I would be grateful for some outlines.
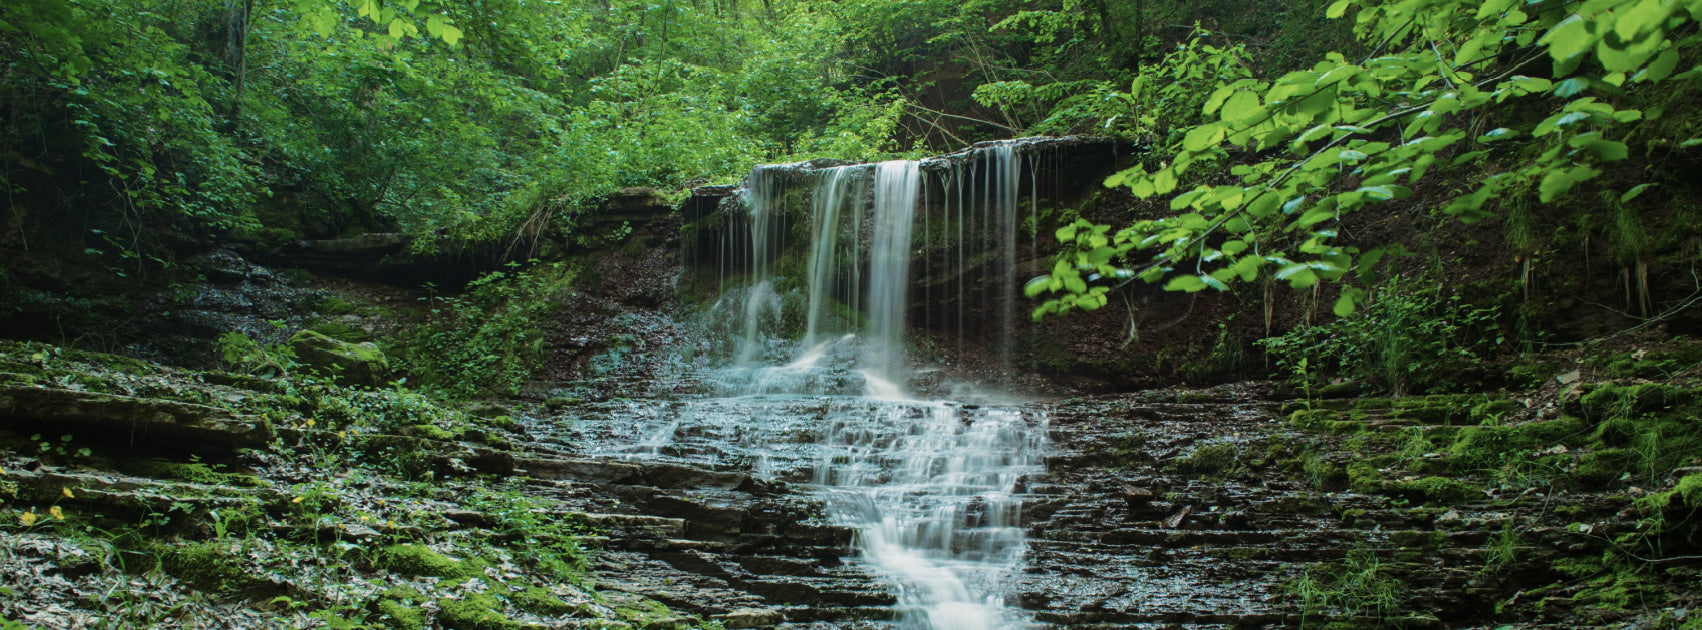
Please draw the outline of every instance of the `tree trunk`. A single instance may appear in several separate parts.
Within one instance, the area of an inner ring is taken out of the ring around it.
[[[245,92],[246,58],[246,43],[254,0],[227,0],[228,26],[226,54],[227,64],[232,70],[232,80],[235,86],[235,93],[229,115],[230,123],[233,129],[237,126],[237,122]]]

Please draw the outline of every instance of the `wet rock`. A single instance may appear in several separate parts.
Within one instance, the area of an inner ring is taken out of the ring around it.
[[[24,433],[38,429],[50,429],[56,432],[74,432],[81,438],[103,441],[117,441],[127,445],[179,450],[185,441],[200,446],[215,445],[230,449],[263,446],[275,436],[265,419],[237,415],[225,409],[182,402],[60,389],[0,385],[0,426],[15,427]]]
[[[726,614],[713,617],[722,623],[723,627],[730,629],[745,628],[763,628],[772,627],[784,621],[784,616],[780,611],[771,609],[741,608]]]
[[[1147,507],[1154,500],[1154,493],[1150,490],[1128,485],[1124,485],[1121,489],[1123,499],[1130,511],[1131,515],[1140,511]]]
[[[291,337],[290,346],[298,358],[309,367],[334,376],[339,382],[376,387],[384,384],[383,378],[389,373],[388,359],[376,345],[370,342],[351,343],[338,340],[313,330],[302,330]]]

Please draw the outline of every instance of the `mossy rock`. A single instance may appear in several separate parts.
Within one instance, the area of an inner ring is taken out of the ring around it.
[[[1219,442],[1199,446],[1186,457],[1173,463],[1174,468],[1180,472],[1199,474],[1215,474],[1232,470],[1236,467],[1240,448],[1232,442]]]
[[[437,426],[430,424],[417,424],[404,427],[403,434],[407,436],[439,441],[452,441],[456,439],[456,434]]]
[[[1414,481],[1398,481],[1386,483],[1383,488],[1385,492],[1415,501],[1420,501],[1431,504],[1461,504],[1482,496],[1481,489],[1471,484],[1451,478],[1433,476]]]
[[[247,573],[243,567],[240,556],[232,548],[232,543],[221,541],[208,541],[164,549],[160,554],[162,568],[169,574],[204,590],[212,592],[254,594],[275,586],[271,582]]]
[[[577,607],[557,597],[547,589],[537,586],[533,586],[510,596],[510,600],[521,610],[527,612],[544,616],[561,616],[576,611]]]
[[[380,621],[386,627],[395,630],[423,630],[427,629],[425,611],[416,604],[390,599],[384,599],[379,602],[377,608],[381,617]]]
[[[502,612],[502,602],[493,596],[485,594],[473,594],[461,599],[445,598],[438,600],[439,611],[438,620],[445,627],[457,630],[517,630],[528,627],[511,619]]]
[[[1588,488],[1602,488],[1619,479],[1636,464],[1638,454],[1630,449],[1612,448],[1586,453],[1581,456],[1572,477],[1579,484]]]
[[[1688,475],[1680,479],[1673,489],[1654,497],[1656,505],[1668,509],[1694,510],[1702,507],[1702,473]]]
[[[389,363],[383,352],[375,344],[368,342],[355,344],[342,341],[313,330],[304,330],[295,334],[290,341],[291,348],[304,364],[343,383],[376,387],[384,384],[384,378],[389,372]]]
[[[212,466],[199,462],[183,463],[155,460],[125,460],[117,462],[115,468],[128,474],[159,479],[172,479],[208,485],[250,488],[266,487],[270,484],[251,473],[229,472],[221,472],[214,470]]]
[[[404,544],[387,547],[381,551],[377,564],[381,567],[406,576],[430,576],[454,579],[472,576],[475,571],[467,563],[447,557],[422,545]]]
[[[331,296],[326,298],[318,304],[317,310],[322,313],[328,315],[341,315],[352,314],[356,312],[357,308],[354,304],[335,296]]]
[[[1597,428],[1594,435],[1595,441],[1604,446],[1615,447],[1629,446],[1638,433],[1638,424],[1628,418],[1612,418],[1601,423]]]
[[[341,341],[358,344],[369,340],[370,338],[366,331],[348,325],[340,322],[324,322],[313,326],[309,329]]]
[[[1507,399],[1500,399],[1482,403],[1472,407],[1469,416],[1472,421],[1478,423],[1499,423],[1500,419],[1520,406],[1517,402]]]
[[[1592,437],[1581,420],[1572,417],[1507,426],[1473,426],[1460,429],[1448,452],[1466,466],[1498,466],[1505,457],[1524,451],[1561,445],[1572,447],[1583,447]]]
[[[1384,477],[1375,463],[1362,459],[1357,459],[1347,464],[1346,469],[1347,479],[1349,487],[1356,492],[1368,494],[1376,492],[1381,486]]]
[[[1590,388],[1575,404],[1569,406],[1568,410],[1598,421],[1619,417],[1631,417],[1638,414],[1655,412],[1688,404],[1696,399],[1696,391],[1660,384],[1641,384],[1629,385],[1605,384]]]

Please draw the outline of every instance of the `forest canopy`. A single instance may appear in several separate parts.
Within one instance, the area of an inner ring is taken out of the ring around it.
[[[9,61],[0,72],[0,112],[7,130],[0,142],[0,182],[11,201],[11,235],[26,249],[30,238],[72,238],[122,267],[170,260],[175,239],[222,234],[267,242],[378,231],[436,232],[462,245],[498,242],[546,221],[552,230],[570,234],[575,216],[615,189],[641,185],[676,191],[695,184],[733,181],[754,163],[816,158],[871,159],[960,147],[969,142],[1033,132],[1131,134],[1150,130],[1125,104],[1128,82],[1201,24],[1229,29],[1239,41],[1267,43],[1280,67],[1347,38],[1315,11],[1263,4],[1056,0],[1031,3],[863,0],[829,3],[777,0],[741,5],[734,0],[474,0],[454,3],[309,0],[294,2],[179,0],[20,0],[0,8],[0,45]]]

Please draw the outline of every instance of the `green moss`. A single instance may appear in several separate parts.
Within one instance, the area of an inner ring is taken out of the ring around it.
[[[1506,377],[1510,385],[1523,389],[1536,389],[1546,384],[1548,380],[1560,372],[1559,366],[1551,364],[1524,364],[1512,367],[1507,372]]]
[[[514,430],[518,424],[512,416],[504,414],[491,417],[475,417],[474,422],[481,425],[504,430]]]
[[[270,585],[268,581],[249,574],[244,570],[240,559],[229,542],[209,541],[168,548],[162,551],[160,556],[162,565],[166,572],[203,590],[224,593],[243,593],[256,591]]]
[[[318,306],[318,311],[324,314],[333,316],[351,314],[357,311],[356,306],[347,301],[335,296],[331,296],[324,299]]]
[[[1601,488],[1618,479],[1635,465],[1638,455],[1635,451],[1621,448],[1614,448],[1590,452],[1580,456],[1577,467],[1572,476],[1578,483],[1586,487]]]
[[[1656,506],[1668,509],[1693,509],[1702,507],[1702,473],[1688,475],[1680,479],[1673,489],[1652,497]]]
[[[421,545],[404,544],[387,547],[381,551],[378,563],[380,567],[408,576],[431,576],[455,579],[470,576],[474,571],[466,563],[452,559]]]
[[[1336,410],[1320,408],[1309,410],[1301,409],[1290,413],[1289,423],[1299,428],[1339,435],[1347,435],[1363,432],[1367,426],[1368,415],[1362,411],[1352,410]]]
[[[1219,442],[1198,447],[1185,458],[1177,461],[1174,466],[1179,472],[1201,474],[1211,474],[1229,471],[1236,467],[1239,450],[1238,446],[1231,442]]]
[[[1498,467],[1509,458],[1520,456],[1525,452],[1539,448],[1547,448],[1555,445],[1582,446],[1586,441],[1586,430],[1582,422],[1575,418],[1562,418],[1556,420],[1508,426],[1478,426],[1461,428],[1448,451],[1466,467]]]
[[[426,630],[426,619],[424,611],[417,605],[391,599],[384,599],[379,602],[378,611],[381,616],[380,621],[388,628],[396,630]]]
[[[429,424],[417,424],[406,427],[406,432],[408,436],[440,441],[452,441],[456,439],[456,434],[437,426]]]
[[[1606,365],[1606,373],[1615,378],[1638,378],[1654,380],[1662,380],[1670,378],[1676,373],[1702,363],[1702,345],[1694,345],[1669,352],[1650,353],[1640,356],[1633,353],[1620,354]]]
[[[443,626],[457,630],[514,630],[524,627],[502,613],[503,606],[500,601],[491,595],[483,594],[473,594],[461,599],[446,598],[438,600],[439,610],[438,619]]]
[[[36,377],[28,375],[11,372],[0,372],[0,386],[9,385],[35,385],[38,381]]]
[[[1271,549],[1259,547],[1229,547],[1227,548],[1214,548],[1208,551],[1208,555],[1217,558],[1231,560],[1245,560],[1264,559],[1270,557]]]
[[[369,340],[367,333],[363,330],[349,326],[340,322],[324,322],[311,327],[310,330],[338,340],[353,343],[357,343]]]
[[[1459,480],[1437,476],[1433,476],[1414,481],[1398,481],[1386,483],[1383,488],[1385,492],[1402,496],[1410,500],[1441,504],[1457,504],[1467,502],[1482,495],[1481,490],[1476,486]]]
[[[1348,484],[1355,492],[1368,493],[1376,492],[1381,486],[1383,477],[1377,466],[1369,461],[1358,459],[1347,464],[1346,469]]]
[[[133,475],[149,477],[156,479],[173,479],[201,484],[251,488],[264,487],[270,484],[250,473],[222,472],[214,470],[212,466],[200,462],[182,463],[153,460],[122,460],[115,467],[121,471]]]
[[[1628,385],[1606,384],[1592,388],[1576,402],[1578,411],[1591,419],[1600,420],[1618,417],[1630,417],[1634,414],[1656,412],[1692,402],[1697,398],[1694,391],[1661,384],[1644,384]]]
[[[1637,434],[1637,424],[1628,418],[1612,418],[1601,423],[1597,428],[1594,437],[1597,442],[1605,446],[1620,447],[1628,446]]]
[[[1487,402],[1471,407],[1470,418],[1473,422],[1482,423],[1499,424],[1500,419],[1507,413],[1521,406],[1513,400],[1501,399]]]
[[[573,612],[576,607],[556,597],[548,590],[541,587],[533,586],[510,596],[511,601],[520,609],[526,612],[546,616],[560,616]]]

